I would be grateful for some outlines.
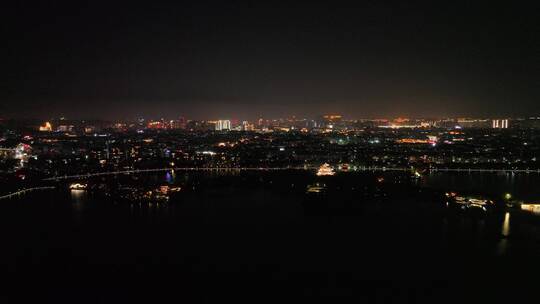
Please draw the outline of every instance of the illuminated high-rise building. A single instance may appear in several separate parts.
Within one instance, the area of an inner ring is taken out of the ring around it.
[[[230,130],[231,128],[231,124],[230,120],[218,120],[215,125],[215,130],[219,131],[226,130]]]
[[[318,128],[333,128],[336,124],[340,124],[342,121],[342,116],[338,114],[328,114],[326,115],[320,115],[316,120],[315,127]]]
[[[74,128],[74,126],[72,125],[60,125],[57,127],[57,131],[60,132],[72,132]]]
[[[181,117],[177,120],[170,120],[169,124],[169,128],[172,129],[185,129],[186,127],[186,121],[184,117]]]
[[[252,131],[254,130],[254,126],[247,121],[243,121],[242,124],[242,130],[245,131]]]
[[[323,115],[324,120],[325,120],[330,123],[341,122],[342,118],[342,115],[336,114],[326,114],[328,115]]]
[[[457,123],[456,125],[461,127],[464,128],[489,128],[489,120],[487,119],[481,119],[463,118],[459,118],[457,119]],[[493,125],[493,120],[492,123]]]
[[[492,121],[492,128],[497,129],[507,129],[508,127],[508,119],[497,119]]]

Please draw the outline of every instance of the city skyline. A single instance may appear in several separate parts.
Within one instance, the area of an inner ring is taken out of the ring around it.
[[[535,302],[540,242],[540,4],[528,1],[320,1],[210,0],[184,1],[19,0],[0,3],[0,230],[2,243],[0,265],[7,280],[0,294],[0,303],[26,302],[47,303],[215,303],[245,301],[251,303],[304,302],[355,297],[359,303],[459,303],[466,299],[478,302]]]

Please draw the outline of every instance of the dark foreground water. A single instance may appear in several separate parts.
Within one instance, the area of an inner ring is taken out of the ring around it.
[[[473,193],[480,193],[496,197],[501,197],[506,193],[510,193],[520,199],[524,200],[540,202],[540,174],[536,173],[482,173],[474,172],[470,173],[464,172],[433,172],[428,174],[418,182],[423,186],[442,190],[451,189],[458,191],[463,191]]]
[[[353,297],[379,303],[408,302],[516,301],[520,299],[535,301],[540,265],[540,218],[517,210],[502,210],[488,214],[449,211],[436,192],[422,187],[402,176],[388,175],[382,184],[375,181],[378,176],[369,174],[343,175],[320,179],[305,173],[279,173],[214,176],[196,175],[175,177],[174,182],[191,187],[191,191],[169,203],[125,203],[85,193],[62,190],[34,193],[18,200],[4,201],[0,204],[1,266],[6,283],[2,284],[0,298],[6,303],[32,299],[39,302],[104,303],[204,301],[211,302],[233,301],[266,302],[308,300],[330,297]],[[328,191],[325,195],[312,197],[305,194],[306,186],[317,181],[326,183]],[[164,176],[139,177],[137,183],[159,183]],[[121,178],[113,182],[127,182]]]

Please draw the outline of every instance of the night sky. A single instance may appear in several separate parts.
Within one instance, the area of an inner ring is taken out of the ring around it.
[[[351,118],[394,116],[459,116],[540,115],[540,9],[509,1],[499,6],[490,2],[479,4],[455,1],[417,5],[404,1],[389,4],[382,1],[357,1],[355,5],[335,2],[265,1],[179,1],[171,2],[147,1],[143,6],[135,2],[63,1],[17,1],[0,3],[2,30],[0,97],[0,118],[50,118],[54,117],[120,119],[142,117],[151,118],[183,116],[196,119],[277,117],[294,115],[308,117],[327,112],[340,112]]]

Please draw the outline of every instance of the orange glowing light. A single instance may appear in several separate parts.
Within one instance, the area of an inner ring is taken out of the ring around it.
[[[422,139],[404,138],[405,139],[400,139],[396,141],[397,143],[402,144],[426,144],[431,143],[431,141],[426,139],[427,140]]]
[[[44,125],[39,127],[39,131],[46,132],[48,132],[52,131],[52,126],[50,122],[45,122],[45,124]]]

